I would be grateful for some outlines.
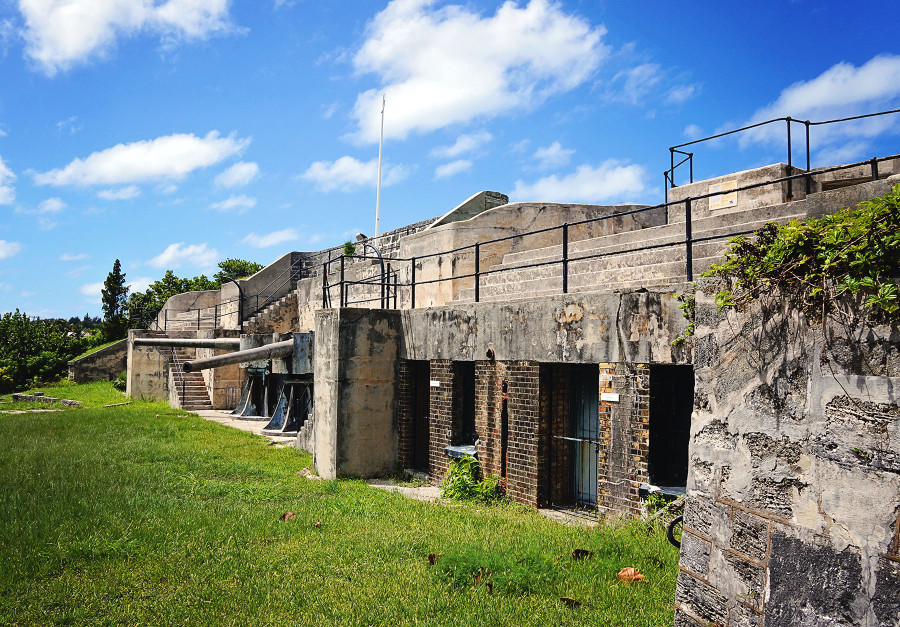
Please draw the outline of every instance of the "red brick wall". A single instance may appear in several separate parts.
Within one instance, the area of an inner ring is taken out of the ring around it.
[[[647,458],[649,439],[649,368],[643,364],[600,364],[600,393],[611,392],[619,394],[619,402],[599,401],[600,443],[598,459],[598,508],[601,514],[612,517],[622,516],[631,517],[639,516],[641,512],[639,489],[641,483],[648,481]]]
[[[397,415],[398,433],[398,455],[399,461],[403,468],[411,468],[413,460],[413,440],[414,436],[413,417],[412,367],[408,359],[400,359],[399,370]]]
[[[551,436],[571,437],[573,434],[570,416],[569,395],[569,368],[567,364],[542,364],[541,369],[542,376],[541,409],[543,431],[546,435],[542,448],[544,488],[547,503],[555,505],[570,505],[573,501],[572,470],[572,445],[568,441],[554,438]]]
[[[540,371],[538,362],[518,361],[506,363],[508,390],[507,408],[508,412],[509,438],[507,456],[507,495],[514,500],[536,506],[538,505],[539,466],[538,453],[541,448],[542,439],[540,413]]]
[[[429,474],[435,479],[441,480],[445,475],[448,465],[448,458],[444,448],[450,444],[454,420],[454,387],[453,364],[452,360],[431,360],[430,365],[430,380],[439,382],[439,387],[430,387],[430,455]]]
[[[476,430],[478,434],[477,448],[479,462],[484,476],[501,476],[502,449],[501,444],[501,414],[503,398],[502,383],[506,376],[506,368],[503,363],[492,361],[476,361]]]

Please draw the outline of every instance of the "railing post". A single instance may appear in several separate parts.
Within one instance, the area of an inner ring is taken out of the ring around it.
[[[877,158],[872,158],[870,162],[871,166],[871,175],[873,181],[877,181],[879,176],[878,171],[878,163]]]
[[[810,121],[807,119],[804,123],[805,127],[806,155],[806,169],[807,173],[806,180],[806,193],[808,196],[811,192],[811,177],[810,172],[811,168],[810,153]]]
[[[685,200],[685,235],[686,257],[686,274],[688,283],[693,281],[692,254],[692,231],[691,202],[691,198],[687,197]]]
[[[474,246],[474,277],[475,281],[474,286],[474,300],[476,303],[480,302],[480,243],[476,242]]]
[[[386,274],[382,278],[382,309],[389,309],[390,293],[391,262],[386,263]]]
[[[218,304],[216,304],[214,308],[214,328],[218,328]]]
[[[564,223],[562,226],[562,291],[564,294],[568,293],[568,223]]]
[[[411,303],[410,308],[415,310],[415,297],[416,275],[416,258],[412,256],[411,261],[411,280],[410,284],[411,290]]]
[[[393,306],[394,310],[398,308],[398,283],[399,285],[398,277],[398,273],[395,272],[393,279],[394,285]]]
[[[201,326],[201,313],[202,309],[198,307],[197,313],[198,311],[197,320],[197,329],[200,330]]]
[[[787,132],[788,166],[788,175],[792,176],[792,151],[791,128],[791,116],[786,116]],[[792,192],[792,187],[793,179],[789,178],[787,182],[787,200],[790,201],[793,199]]]
[[[345,288],[344,284],[345,270],[345,255],[341,255],[340,274],[340,299],[339,303],[341,308],[345,307]]]
[[[689,153],[689,162],[690,178],[690,182],[693,183],[693,153]]]
[[[328,308],[327,299],[327,291],[328,287],[327,282],[328,265],[326,261],[323,264],[322,297],[322,303],[323,309]]]
[[[670,179],[669,183],[673,189],[675,187],[674,180],[674,148],[670,147]]]
[[[163,330],[166,331],[167,329],[168,309],[165,309],[164,312],[164,325]]]

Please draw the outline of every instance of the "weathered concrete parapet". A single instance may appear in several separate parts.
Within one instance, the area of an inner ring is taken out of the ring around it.
[[[316,471],[324,478],[343,476],[368,476],[391,472],[398,453],[396,420],[397,388],[402,331],[399,312],[389,310],[345,309],[320,310],[316,315],[314,377],[314,463]]]
[[[676,601],[676,625],[719,624],[765,626],[864,625],[895,626],[900,616],[900,559],[897,536],[900,516],[900,333],[896,327],[864,327],[840,324],[814,325],[773,298],[775,309],[758,305],[718,318],[710,296],[697,293],[697,333],[693,340],[696,373],[695,408],[692,422],[687,506]]]
[[[68,362],[68,378],[79,384],[92,381],[103,380],[109,381],[114,379],[121,373],[127,370],[127,340],[123,339],[117,342],[88,355]]]
[[[561,295],[506,303],[492,302],[403,311],[404,357],[408,359],[434,359],[473,360],[484,359],[489,348],[498,360],[531,360],[539,362],[598,363],[620,362],[641,363],[683,363],[689,360],[683,348],[672,346],[672,341],[685,331],[687,323],[672,296],[675,288],[654,291],[642,290]]]

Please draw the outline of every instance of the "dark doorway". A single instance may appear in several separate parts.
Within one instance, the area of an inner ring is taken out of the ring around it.
[[[430,457],[430,361],[410,361],[411,377],[412,439],[412,457],[411,461],[413,469],[428,472]]]
[[[694,385],[694,374],[692,365],[650,365],[650,412],[648,468],[650,483],[660,487],[684,488],[687,484],[691,413],[693,409]]]
[[[455,362],[455,379],[456,405],[458,412],[458,427],[453,444],[460,445],[474,445],[477,438],[475,426],[475,405],[476,385],[475,362]]]
[[[597,365],[572,365],[570,372],[570,411],[574,437],[573,474],[574,499],[577,504],[593,507],[597,505],[598,473],[598,455],[599,417],[598,408],[599,386],[599,369]]]

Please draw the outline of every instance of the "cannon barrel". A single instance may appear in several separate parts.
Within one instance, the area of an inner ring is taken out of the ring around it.
[[[266,345],[261,347],[253,348],[216,356],[184,362],[183,366],[184,372],[190,372],[219,367],[236,363],[285,357],[291,355],[294,349],[294,340],[292,339]]]
[[[134,338],[134,345],[141,346],[175,347],[192,348],[201,348],[230,349],[237,350],[240,346],[240,338],[193,339],[189,338],[185,339],[179,338]]]

